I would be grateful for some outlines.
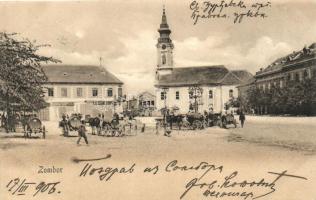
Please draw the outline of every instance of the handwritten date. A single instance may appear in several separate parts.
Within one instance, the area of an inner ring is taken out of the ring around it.
[[[49,183],[41,182],[39,183],[27,181],[26,179],[16,178],[11,180],[10,180],[6,186],[7,189],[9,193],[14,196],[15,195],[17,196],[24,195],[28,194],[29,190],[33,197],[34,197],[40,194],[46,194],[50,195],[56,193],[62,193],[57,189],[57,185],[61,182],[53,182]]]

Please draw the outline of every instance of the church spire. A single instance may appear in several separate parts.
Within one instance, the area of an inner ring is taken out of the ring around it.
[[[165,11],[165,5],[163,5],[163,11],[162,20],[160,26],[160,28],[169,28],[167,21],[167,19]]]
[[[162,21],[161,19],[160,29],[159,27],[158,31],[160,34],[160,38],[158,39],[158,43],[167,42],[169,42],[170,44],[171,40],[170,37],[169,37],[171,33],[171,29],[170,31],[169,26],[167,22],[167,18],[165,8],[165,6],[163,6]]]

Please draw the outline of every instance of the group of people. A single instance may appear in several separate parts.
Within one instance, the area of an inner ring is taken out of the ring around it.
[[[181,129],[181,125],[183,120],[187,120],[191,123],[196,120],[198,120],[202,123],[202,127],[207,127],[219,125],[225,122],[226,123],[228,122],[237,125],[234,115],[233,111],[229,112],[230,111],[226,111],[218,113],[214,113],[213,108],[208,111],[204,111],[203,114],[192,112],[189,111],[187,115],[176,115],[174,111],[167,109],[163,114],[163,122],[167,125],[172,129],[174,123],[178,125],[180,130]],[[237,112],[242,129],[243,129],[246,118],[243,110],[241,109],[237,111]]]
[[[88,123],[91,127],[92,131],[92,135],[97,135],[95,134],[101,135],[102,128],[104,127],[104,124],[117,122],[115,123],[118,124],[120,119],[119,115],[116,113],[114,113],[111,119],[112,121],[110,122],[106,121],[104,114],[100,114],[96,117],[92,117],[88,119],[84,120],[81,114],[73,114],[71,118],[69,115],[65,114],[62,115],[62,119],[60,122],[60,127],[62,127],[65,136],[68,136],[68,134],[71,129],[75,129],[78,133],[79,139],[78,137],[77,144],[81,143],[80,142],[81,138],[84,138],[86,144],[88,144],[87,131],[85,124]],[[72,117],[77,117],[77,119],[81,121],[79,126],[74,128],[71,123],[74,123],[70,121],[74,118]]]

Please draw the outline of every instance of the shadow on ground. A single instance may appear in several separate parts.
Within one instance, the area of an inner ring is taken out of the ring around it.
[[[227,141],[230,142],[244,142],[262,145],[266,146],[270,146],[283,148],[288,149],[292,151],[297,151],[302,152],[306,155],[315,155],[316,153],[316,145],[312,143],[303,142],[287,141],[274,140],[270,140],[266,138],[248,138],[244,137],[241,135],[232,133],[228,136],[227,137]]]
[[[15,143],[9,142],[11,143],[6,143],[0,144],[0,149],[2,150],[6,150],[19,147],[26,146],[29,144],[21,143]]]

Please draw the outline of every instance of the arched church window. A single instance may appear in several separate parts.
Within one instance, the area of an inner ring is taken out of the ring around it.
[[[162,56],[162,64],[165,65],[166,63],[166,57],[164,53]]]
[[[213,91],[211,90],[209,90],[209,99],[213,99]]]
[[[233,90],[231,88],[229,91],[229,98],[233,98]]]

